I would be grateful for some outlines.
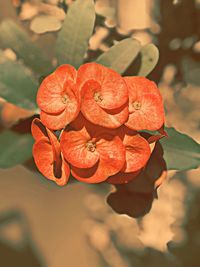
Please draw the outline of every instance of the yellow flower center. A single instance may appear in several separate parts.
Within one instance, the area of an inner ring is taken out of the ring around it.
[[[99,93],[101,92],[95,92],[94,96],[94,100],[97,102],[102,102],[103,100],[103,98],[101,94]]]
[[[136,110],[140,110],[142,105],[141,104],[139,101],[136,101],[132,103],[133,108]]]
[[[86,143],[86,147],[88,151],[93,152],[96,150],[96,144],[91,141],[90,141]]]
[[[61,101],[62,101],[63,104],[66,104],[69,100],[69,98],[67,94],[63,94],[62,97]]]

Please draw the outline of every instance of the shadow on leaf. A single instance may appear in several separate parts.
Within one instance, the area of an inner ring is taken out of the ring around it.
[[[165,161],[163,157],[163,151],[162,147],[158,141],[153,151],[150,159],[144,170],[136,177],[130,182],[126,184],[118,185],[115,186],[116,190],[115,192],[111,192],[107,198],[107,202],[112,208],[116,212],[120,214],[125,214],[132,217],[137,218],[143,216],[149,212],[151,208],[153,200],[157,197],[157,189],[162,183],[166,178],[167,174],[167,170]]]

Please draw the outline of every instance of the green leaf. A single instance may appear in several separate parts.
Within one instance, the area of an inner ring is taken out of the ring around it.
[[[158,61],[159,57],[159,51],[157,47],[153,44],[147,44],[141,49],[140,54],[140,64],[139,69],[137,73],[138,76],[142,76],[146,77],[155,67]]]
[[[7,168],[12,167],[18,164],[24,163],[24,162],[32,157],[32,148],[34,141],[31,135],[27,134],[26,135],[22,134],[18,134],[8,130],[6,130],[0,133],[0,146],[1,150],[0,157],[0,168]]]
[[[185,134],[181,133],[177,131],[173,128],[166,128],[166,129],[169,136],[170,137],[164,138],[160,141],[162,145],[164,152],[164,158],[167,164],[167,169],[170,170],[187,170],[197,168],[200,164],[200,144],[199,144],[194,140],[190,137]]]
[[[48,73],[52,68],[50,61],[43,55],[43,51],[37,46],[35,45],[26,32],[22,29],[15,23],[11,20],[4,20],[0,25],[0,45],[6,48],[11,48],[24,63],[36,72],[41,75],[44,73]]]
[[[30,71],[26,68],[20,63],[12,61],[5,59],[0,53],[0,96],[9,102],[10,102],[18,106],[26,109],[31,110],[35,109],[37,107],[36,102],[36,94],[38,85],[36,81],[34,80],[29,72]]]
[[[99,56],[98,60],[97,58],[97,63],[104,65],[113,69],[119,73],[121,74],[125,72],[126,70],[136,57],[138,54],[140,50],[141,46],[139,42],[138,41],[131,38],[128,38],[121,41],[115,45],[111,47],[108,51]]]
[[[68,11],[62,28],[58,35],[56,50],[59,65],[60,64],[70,64],[77,68],[83,63],[84,56],[87,50],[88,46],[89,39],[92,34],[94,26],[95,18],[95,13],[94,4],[93,0],[77,0],[70,6]]]

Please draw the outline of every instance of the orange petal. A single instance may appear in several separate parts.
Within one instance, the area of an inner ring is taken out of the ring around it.
[[[41,111],[40,116],[41,120],[46,127],[53,130],[59,130],[65,128],[69,123],[75,119],[79,112],[79,104],[78,104],[75,99],[74,103],[71,103],[71,105],[66,107],[61,113],[54,114],[43,112],[45,111]]]
[[[131,129],[136,130],[157,130],[161,128],[164,123],[164,110],[162,98],[158,88],[153,82],[143,77],[125,77],[124,79],[127,84],[128,88],[129,96],[129,118],[125,125]]]
[[[61,155],[61,151],[60,144],[58,140],[56,135],[50,130],[47,128],[46,128],[50,142],[52,146],[53,156],[54,160],[56,164],[56,170],[57,168],[59,172],[59,169],[62,164]]]
[[[71,127],[76,130],[80,130],[85,127],[87,130],[88,128],[90,132],[91,131],[94,129],[98,129],[98,126],[100,129],[100,126],[95,125],[95,126],[94,128],[94,124],[93,124],[86,119],[82,114],[80,111],[79,113],[75,120],[73,120],[70,124]]]
[[[52,149],[54,158],[55,161],[59,162],[60,160],[60,155],[61,151],[60,150],[60,143],[59,143],[57,138],[55,134],[50,130],[43,125],[40,119],[36,118],[32,121],[32,122],[31,128],[32,134],[35,140],[38,141],[46,138],[47,142],[48,142],[52,145]]]
[[[42,138],[42,139],[35,143],[33,147],[33,154],[34,160],[36,165],[39,170],[46,178],[55,182],[59,185],[64,185],[68,182],[70,172],[69,167],[67,163],[63,161],[61,161],[60,170],[57,170],[57,172],[55,175],[55,170],[57,167],[56,165],[57,163],[54,158],[54,156],[53,149],[51,144],[46,138]]]
[[[123,170],[125,173],[134,172],[135,172],[143,168],[146,164],[150,157],[151,153],[150,147],[148,142],[142,137],[138,134],[136,135],[131,136],[129,135],[125,135],[123,142],[124,146],[125,144],[126,152],[126,162],[124,167]]]
[[[99,159],[99,154],[94,146],[94,151],[90,150],[89,147],[87,149],[87,144],[89,144],[91,138],[84,128],[82,130],[78,131],[68,131],[70,132],[65,131],[62,133],[61,140],[61,147],[64,157],[69,163],[78,168],[89,168],[95,165]],[[92,146],[92,141],[91,144]]]
[[[125,160],[125,148],[122,143],[121,139],[119,137],[115,137],[111,140],[107,140],[103,138],[98,141],[97,144],[97,150],[99,154],[99,161],[96,165],[91,168],[85,169],[75,168],[77,167],[72,166],[72,175],[78,180],[87,183],[99,183],[105,181],[108,177],[117,173],[121,170],[124,164]]]
[[[76,119],[71,123],[70,124],[71,128],[77,130],[82,130],[80,129],[84,128],[89,132],[92,137],[97,137],[103,134],[117,135],[116,134],[116,133],[118,129],[111,129],[99,126],[100,125],[95,125],[89,121],[83,116],[81,112],[80,112]]]
[[[36,118],[32,121],[31,127],[31,131],[34,139],[37,141],[44,137],[47,137],[48,139],[48,135],[46,129],[46,128],[42,123],[40,119]]]
[[[118,73],[113,70],[99,64],[95,63],[86,63],[79,68],[77,75],[77,83],[80,91],[82,91],[82,87],[86,81],[91,80],[95,81],[98,83],[99,87],[98,86],[98,91],[101,96],[102,100],[99,104],[100,107],[106,109],[115,109],[120,107],[128,101],[128,95],[127,86],[123,79]]]
[[[71,101],[71,95],[69,95],[69,92],[73,90],[73,86],[75,82],[76,76],[76,70],[71,66],[66,64],[59,67],[55,70],[55,72],[46,77],[42,82],[39,88],[37,95],[37,102],[40,109],[47,113],[59,113],[65,109],[67,105],[68,105],[67,100]]]
[[[98,102],[95,101],[94,96],[96,93],[96,88],[98,88],[98,86],[97,82],[93,81],[89,80],[91,81],[86,82],[82,88],[81,97],[82,97],[81,104],[81,110],[86,119],[93,123],[104,127],[111,128],[116,128],[120,126],[127,121],[128,117],[128,106],[125,104],[119,108],[111,110],[106,110],[101,107]],[[113,99],[113,102],[115,102],[115,99]]]

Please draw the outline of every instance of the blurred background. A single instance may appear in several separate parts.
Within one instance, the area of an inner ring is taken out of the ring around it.
[[[184,172],[168,171],[167,178],[157,192],[157,196],[152,203],[152,198],[135,194],[131,201],[131,217],[114,212],[106,202],[106,198],[113,190],[112,186],[105,185],[99,186],[76,183],[61,188],[44,179],[37,173],[31,171],[26,165],[0,171],[0,266],[8,267],[12,266],[21,267],[64,267],[69,266],[76,267],[80,266],[85,267],[155,267],[159,266],[199,267],[200,233],[200,169]],[[158,83],[165,103],[167,126],[174,126],[178,130],[186,133],[193,137],[196,141],[200,142],[200,19],[200,0],[95,0],[95,10],[97,15],[94,32],[89,42],[88,60],[94,59],[116,42],[128,37],[136,38],[143,44],[153,43],[159,48],[160,56],[158,64],[149,77]],[[0,0],[0,23],[8,18],[24,28],[29,35],[33,43],[37,42],[39,46],[43,48],[46,55],[53,62],[55,41],[58,32],[62,26],[65,15],[73,0]],[[33,113],[8,103],[4,99],[0,99],[0,125],[1,129],[9,128],[21,122],[21,129],[25,131],[31,117]],[[2,54],[14,63],[17,57],[14,51],[0,42],[0,46]],[[125,75],[133,75],[135,67],[130,66]],[[0,40],[4,39],[4,33],[0,31]]]

